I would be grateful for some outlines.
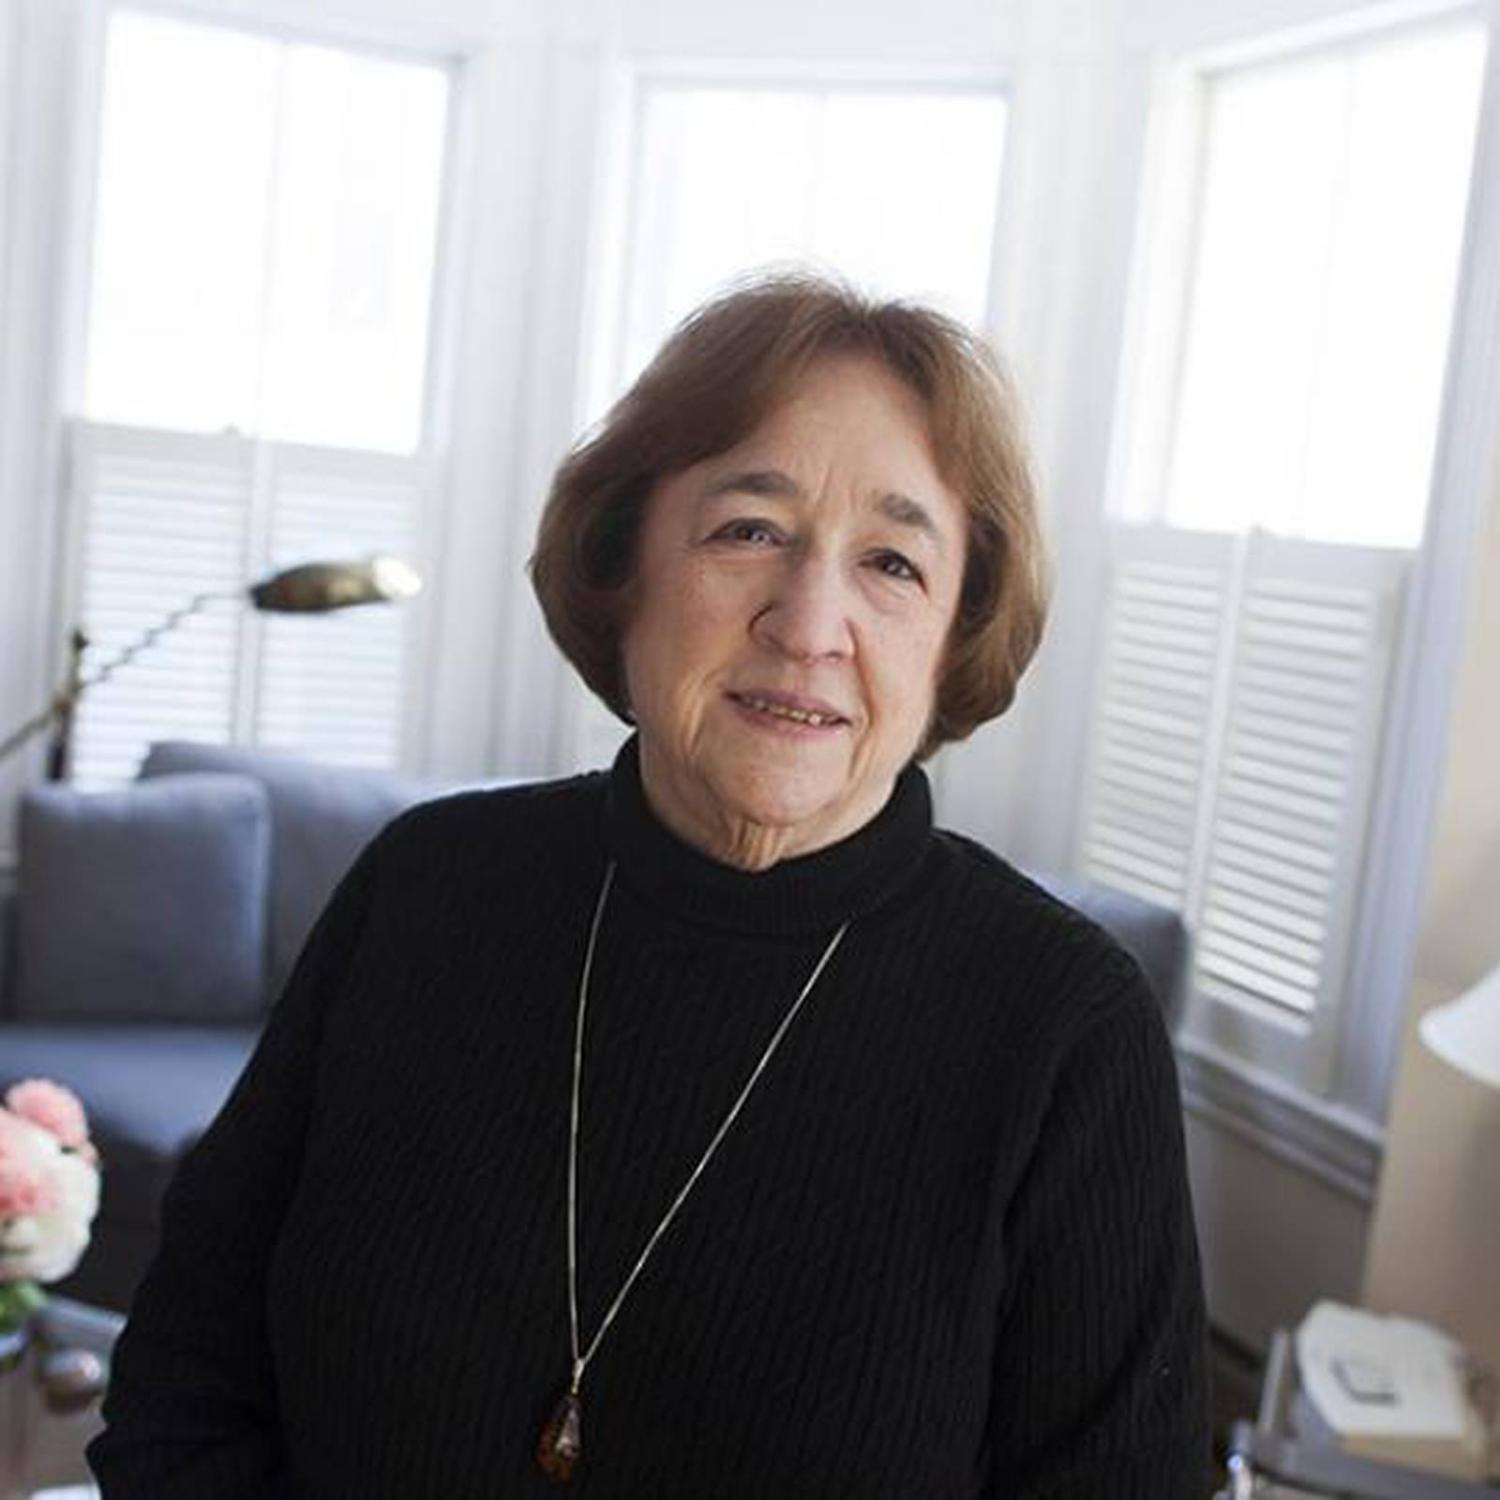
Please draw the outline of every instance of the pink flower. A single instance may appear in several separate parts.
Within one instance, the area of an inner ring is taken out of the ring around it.
[[[83,1148],[68,1149],[53,1132],[0,1106],[0,1283],[29,1280],[44,1283],[59,1280],[73,1269],[89,1243],[90,1227],[99,1207],[99,1170],[85,1160]]]
[[[23,1125],[19,1118],[0,1106],[0,1162],[10,1159],[25,1158],[31,1134],[29,1127]]]
[[[5,1103],[14,1114],[35,1124],[48,1131],[65,1147],[80,1150],[87,1142],[88,1136],[86,1116],[82,1104],[74,1093],[65,1087],[44,1079],[28,1079],[14,1085],[6,1092]]]
[[[35,1127],[0,1108],[0,1221],[25,1217],[56,1207],[55,1193],[47,1166],[47,1155],[36,1150],[38,1138],[34,1135]]]
[[[57,1210],[58,1202],[55,1186],[47,1177],[33,1168],[30,1163],[6,1157],[0,1157],[0,1221],[32,1216]]]

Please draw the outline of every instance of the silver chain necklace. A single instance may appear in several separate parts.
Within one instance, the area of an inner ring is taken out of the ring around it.
[[[748,1097],[847,931],[847,921],[835,932],[693,1170],[656,1227],[585,1350],[580,1348],[577,1288],[577,1178],[583,1035],[589,984],[598,933],[615,872],[615,861],[608,864],[596,903],[580,979],[574,1046],[569,1151],[567,1235],[567,1256],[572,1368],[569,1386],[541,1431],[537,1449],[537,1463],[549,1477],[563,1483],[569,1482],[582,1453],[580,1384],[585,1370],[648,1259],[739,1114]]]

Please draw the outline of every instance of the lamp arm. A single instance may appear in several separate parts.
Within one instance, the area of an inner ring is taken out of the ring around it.
[[[65,690],[60,690],[45,709],[23,723],[0,743],[0,764],[35,733],[45,728],[67,705],[68,697]]]
[[[0,764],[32,736],[56,720],[66,717],[86,691],[107,679],[192,615],[218,600],[240,598],[242,592],[219,590],[199,593],[170,613],[87,677],[59,689],[45,708],[19,726],[0,743]]]
[[[219,600],[241,598],[243,590],[202,592],[193,596],[189,601],[168,613],[161,621],[146,630],[134,641],[84,679],[71,691],[64,689],[54,701],[54,711],[59,704],[68,705],[75,703],[85,692],[110,678],[116,672],[153,646],[158,639],[176,629],[185,619],[203,610],[208,604]]]
[[[410,597],[421,589],[420,577],[398,558],[378,557],[359,562],[315,562],[286,569],[248,588],[248,598],[257,610],[300,613],[323,612],[352,605],[390,601]],[[47,707],[0,741],[0,764],[34,734],[53,723],[57,725],[49,766],[49,777],[65,780],[73,710],[85,692],[105,681],[195,613],[216,600],[245,600],[247,591],[238,589],[201,592],[172,612],[84,679],[77,675],[77,664],[87,643],[79,631],[73,631],[73,653],[69,680],[56,692]]]

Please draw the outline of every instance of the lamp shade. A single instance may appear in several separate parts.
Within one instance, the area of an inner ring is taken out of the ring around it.
[[[1497,969],[1460,997],[1426,1010],[1405,1048],[1389,1121],[1384,1161],[1367,1257],[1364,1299],[1371,1308],[1434,1322],[1483,1359],[1500,1365],[1500,973]]]
[[[404,561],[389,557],[376,557],[350,562],[312,562],[288,568],[252,586],[247,591],[257,610],[284,613],[318,613],[363,604],[395,601],[415,596],[421,589],[420,576]]]
[[[1500,1090],[1500,969],[1496,969],[1465,994],[1452,1002],[1432,1008],[1422,1018],[1419,1029],[1422,1042],[1435,1055],[1450,1067],[1492,1089]]]

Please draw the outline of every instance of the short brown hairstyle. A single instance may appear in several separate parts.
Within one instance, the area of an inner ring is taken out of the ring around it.
[[[701,307],[681,323],[599,427],[570,451],[556,473],[540,524],[530,571],[549,629],[564,654],[613,712],[630,720],[620,648],[639,531],[648,498],[659,481],[729,449],[752,434],[820,358],[852,354],[872,357],[906,383],[924,403],[936,467],[967,512],[967,546],[961,596],[936,688],[934,711],[918,753],[923,757],[1005,711],[1040,639],[1046,608],[1046,573],[1031,470],[1013,388],[986,345],[961,325],[928,308],[902,301],[876,301],[822,275],[783,273],[742,282]]]

